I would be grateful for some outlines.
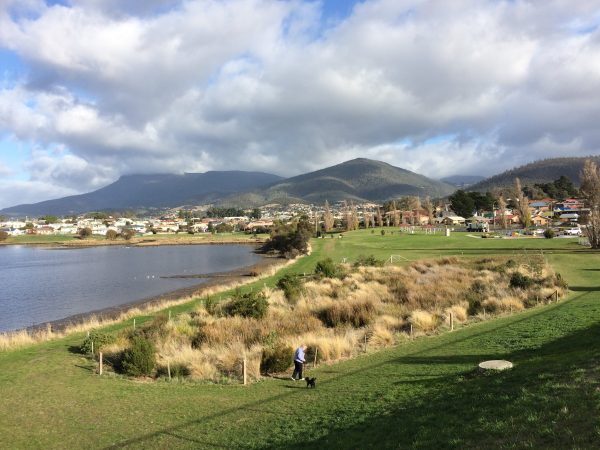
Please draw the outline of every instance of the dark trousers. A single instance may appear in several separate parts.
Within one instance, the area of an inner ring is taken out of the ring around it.
[[[292,377],[293,378],[298,379],[302,379],[303,377],[303,364],[302,362],[294,361],[294,371]],[[298,375],[297,377],[295,376]]]

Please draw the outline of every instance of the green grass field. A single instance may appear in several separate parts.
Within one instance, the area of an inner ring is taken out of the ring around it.
[[[518,255],[543,251],[551,264],[568,279],[573,292],[567,300],[487,322],[475,323],[450,333],[416,339],[391,348],[337,364],[308,370],[310,375],[318,377],[317,389],[308,390],[303,383],[271,378],[249,386],[203,384],[187,382],[138,382],[119,377],[94,375],[91,361],[72,350],[82,342],[82,334],[0,355],[0,448],[443,448],[597,448],[600,441],[600,254],[579,247],[574,240],[556,239],[483,240],[456,234],[449,238],[441,236],[373,234],[361,231],[346,234],[344,238],[313,240],[313,254],[284,270],[308,273],[323,256],[351,261],[361,254],[373,254],[384,260],[396,254],[410,260],[454,254],[467,256]],[[483,375],[474,370],[479,361],[500,358],[514,361],[516,368],[503,374]],[[258,282],[272,285],[277,277]],[[191,308],[185,304],[173,312]]]

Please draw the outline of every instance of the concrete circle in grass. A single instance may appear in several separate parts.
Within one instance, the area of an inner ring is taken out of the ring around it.
[[[512,368],[514,364],[509,361],[503,360],[488,360],[490,361],[485,361],[479,364],[479,368],[483,370],[493,370],[500,371]]]

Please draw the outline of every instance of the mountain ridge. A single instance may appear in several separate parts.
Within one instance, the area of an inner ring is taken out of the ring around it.
[[[483,192],[497,190],[509,189],[513,187],[515,178],[519,178],[523,186],[532,185],[538,183],[550,183],[564,175],[569,178],[576,186],[580,186],[580,174],[586,159],[591,159],[600,165],[600,155],[594,155],[583,157],[570,157],[548,158],[539,160],[507,170],[468,187],[468,191],[476,191]]]
[[[12,215],[66,215],[92,211],[149,208],[162,208],[211,203],[247,207],[276,202],[286,204],[298,202],[322,203],[326,200],[333,202],[342,200],[367,201],[381,201],[407,195],[441,197],[455,191],[453,186],[389,164],[365,158],[357,158],[352,160],[314,171],[287,178],[260,172],[226,171],[211,171],[200,174],[159,174],[147,175],[137,174],[125,175],[109,185],[92,192],[33,204],[18,205],[3,209],[0,213]]]

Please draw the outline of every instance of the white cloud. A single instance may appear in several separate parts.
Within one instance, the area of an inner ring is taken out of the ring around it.
[[[321,17],[318,3],[266,0],[155,0],[147,2],[71,0],[71,7],[52,6],[32,0],[27,3],[4,0],[0,5],[0,45],[17,53],[30,70],[27,78],[0,92],[0,129],[39,149],[64,148],[63,154],[35,151],[25,168],[34,183],[46,182],[58,189],[85,191],[124,173],[242,168],[290,175],[358,156],[369,156],[437,177],[459,172],[486,175],[545,156],[584,155],[598,151],[600,142],[600,62],[600,8],[596,1],[494,1],[374,0],[357,3],[351,16],[332,25]]]

